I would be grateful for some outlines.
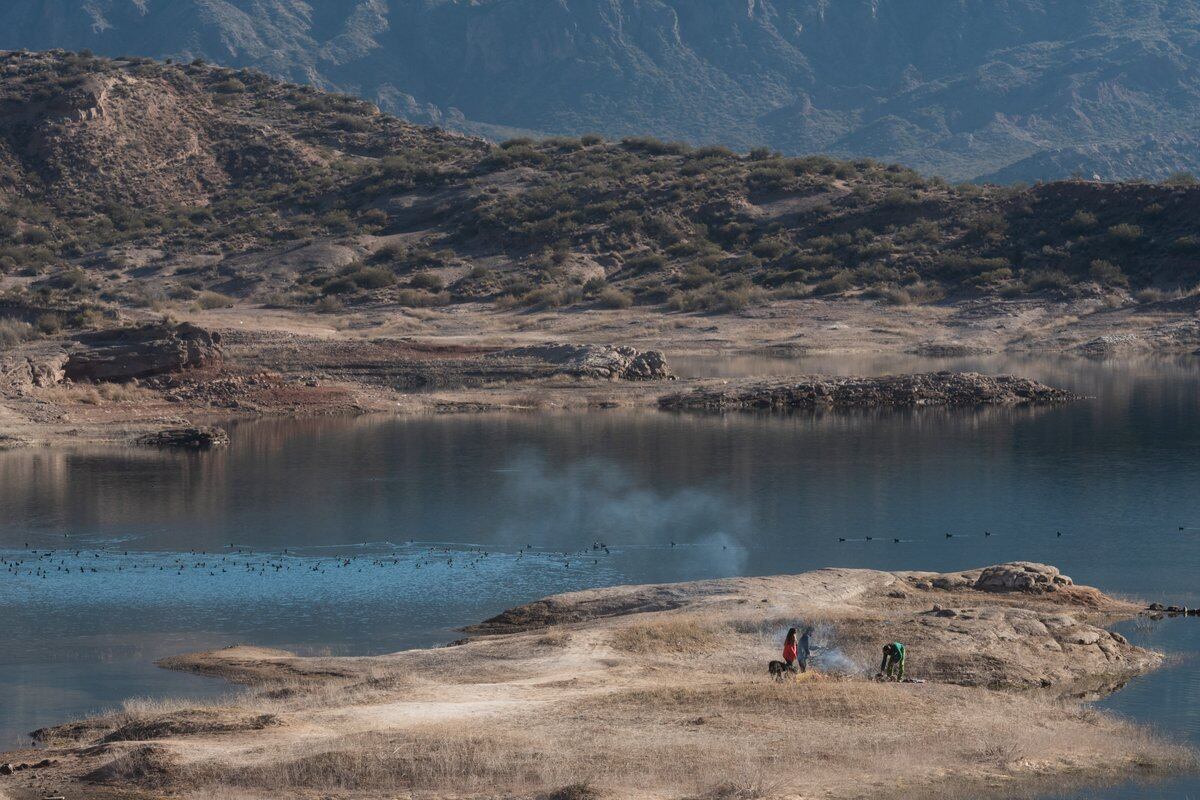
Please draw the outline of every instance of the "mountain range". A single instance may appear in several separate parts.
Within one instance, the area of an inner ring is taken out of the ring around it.
[[[522,134],[652,135],[667,140],[891,161],[952,180],[1026,181],[1079,175],[1104,179],[1157,178],[1200,168],[1200,0],[733,0],[19,0],[9,0],[0,11],[0,49],[61,48],[253,67],[278,78],[360,96],[407,120],[499,138]]]

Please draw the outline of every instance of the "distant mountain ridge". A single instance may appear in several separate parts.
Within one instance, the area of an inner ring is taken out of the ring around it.
[[[9,0],[0,11],[0,48],[60,47],[252,66],[274,76],[362,96],[407,119],[500,138],[515,132],[645,134],[671,139],[895,161],[952,179],[1031,180],[1081,175],[1106,179],[1161,178],[1182,170],[1200,170],[1200,0],[838,0],[350,0]]]

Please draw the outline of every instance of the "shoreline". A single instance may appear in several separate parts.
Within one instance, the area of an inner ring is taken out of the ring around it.
[[[29,772],[100,792],[87,796],[140,799],[139,789],[196,798],[239,786],[259,797],[362,797],[407,790],[438,798],[475,797],[479,781],[531,798],[585,778],[602,797],[692,798],[723,782],[747,782],[761,761],[795,745],[777,724],[780,708],[806,723],[795,759],[810,759],[809,783],[833,797],[860,797],[854,789],[865,778],[897,782],[931,797],[960,795],[962,785],[1035,789],[1037,784],[1091,775],[1091,785],[1193,770],[1196,754],[1161,741],[1131,723],[1087,709],[1069,697],[1076,685],[1114,686],[1160,666],[1163,656],[1132,645],[1101,627],[1136,615],[1142,607],[1079,585],[1042,565],[1017,564],[948,574],[831,569],[794,575],[585,590],[538,600],[466,629],[467,639],[448,646],[369,657],[310,657],[246,646],[164,659],[162,666],[231,680],[246,687],[233,704],[158,703],[42,731],[46,750],[9,754],[0,760],[48,758],[59,763]],[[765,668],[779,630],[791,620],[817,626],[815,671],[798,683],[769,681]],[[910,647],[909,673],[928,683],[882,685],[866,679],[879,640],[903,639]],[[528,763],[520,754],[525,735],[563,743],[551,764]],[[687,777],[651,755],[669,744],[667,752],[691,754],[703,779]],[[360,749],[373,751],[388,741],[393,769],[364,769]],[[875,729],[879,717],[895,719],[907,735],[880,744]],[[873,772],[859,775],[857,753],[866,746],[882,760]],[[561,739],[563,725],[582,731],[589,748]],[[461,740],[488,758],[474,761],[450,743]],[[13,779],[0,779],[13,800],[33,796],[12,791]],[[746,729],[771,747],[747,746]],[[424,770],[435,761],[444,770],[435,781]],[[353,774],[359,786],[343,787],[336,776]]]
[[[748,380],[693,376],[669,385],[661,380],[604,379],[575,373],[587,361],[554,363],[553,347],[600,351],[623,345],[676,357],[863,358],[927,361],[922,371],[945,358],[972,359],[1193,357],[1200,335],[1191,315],[1130,310],[1100,311],[1046,303],[996,303],[980,312],[964,306],[885,307],[871,301],[787,301],[741,314],[718,317],[640,309],[606,312],[498,312],[476,307],[426,312],[402,325],[382,310],[369,309],[330,318],[259,308],[238,307],[191,314],[186,324],[220,337],[218,360],[132,383],[27,384],[6,386],[0,360],[0,450],[7,446],[122,443],[171,427],[219,424],[217,419],[301,418],[372,413],[474,413],[482,411],[548,411],[654,407],[663,396],[691,389],[717,390]],[[58,345],[50,341],[30,344],[31,359],[52,359]],[[144,312],[127,321],[145,325],[158,317]],[[25,357],[19,348],[7,352],[10,362]]]

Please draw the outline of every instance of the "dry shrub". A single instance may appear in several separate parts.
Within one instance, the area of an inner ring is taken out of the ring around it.
[[[12,347],[25,341],[34,338],[36,334],[32,326],[25,322],[17,320],[0,319],[0,348]]]
[[[200,309],[207,310],[232,307],[235,302],[235,298],[229,296],[215,291],[204,291],[199,294],[195,304]]]

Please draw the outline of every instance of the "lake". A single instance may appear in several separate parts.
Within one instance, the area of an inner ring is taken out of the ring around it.
[[[1102,362],[1060,359],[843,357],[788,360],[763,357],[673,359],[681,375],[735,376],[834,372],[859,374],[963,368],[1018,373],[1089,395],[1089,400],[1059,408],[1004,408],[710,417],[627,410],[581,414],[381,417],[232,424],[232,447],[203,455],[120,448],[32,449],[0,454],[0,605],[8,645],[0,650],[0,742],[19,746],[32,729],[147,695],[211,696],[229,690],[217,681],[155,669],[156,657],[244,642],[308,653],[371,654],[450,641],[455,628],[547,594],[591,586],[803,571],[826,566],[954,570],[1011,560],[1044,561],[1106,592],[1200,606],[1200,359]],[[1100,704],[1200,745],[1200,678],[1191,661],[1200,650],[1200,620],[1183,619],[1123,626],[1130,638],[1172,653],[1172,666],[1135,682]],[[1154,790],[1175,797],[1200,796],[1200,782],[1185,778]],[[1103,797],[1141,797],[1140,787],[1117,787]]]

